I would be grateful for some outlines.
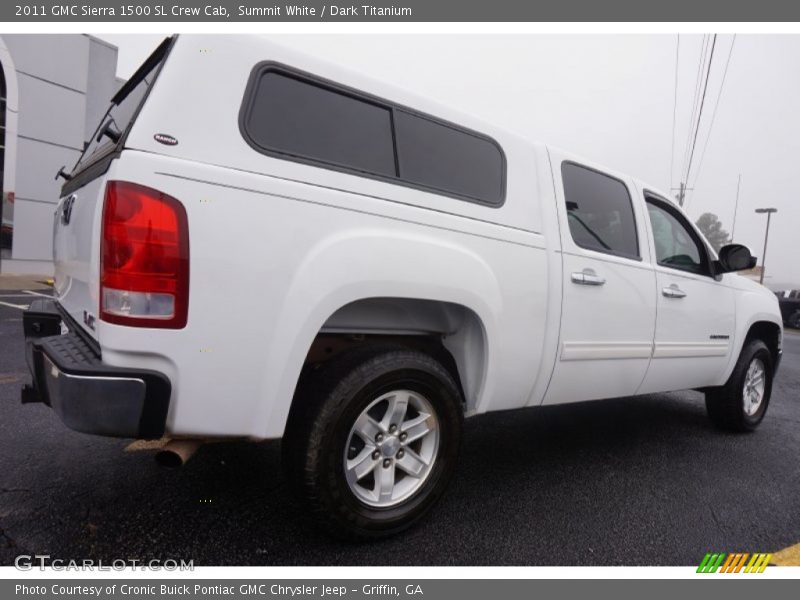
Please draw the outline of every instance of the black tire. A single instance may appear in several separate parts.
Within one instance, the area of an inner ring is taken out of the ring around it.
[[[791,315],[788,320],[788,326],[796,329],[800,329],[800,309]]]
[[[724,386],[707,390],[705,394],[708,415],[715,426],[726,431],[743,432],[753,431],[762,421],[766,413],[771,395],[772,381],[774,371],[772,354],[763,341],[755,339],[746,343],[730,377]],[[763,397],[757,410],[750,416],[745,409],[744,391],[746,375],[751,364],[756,359],[761,361],[764,367],[764,388]]]
[[[463,415],[460,390],[448,370],[428,355],[400,347],[392,346],[352,351],[303,374],[293,405],[284,442],[284,465],[288,477],[307,504],[320,525],[335,537],[348,540],[377,539],[395,534],[417,523],[441,497],[454,471],[461,440]],[[378,397],[395,389],[409,390],[423,395],[434,409],[439,435],[437,449],[428,474],[420,488],[399,504],[386,508],[371,507],[356,496],[346,481],[344,461],[352,427],[360,414]]]

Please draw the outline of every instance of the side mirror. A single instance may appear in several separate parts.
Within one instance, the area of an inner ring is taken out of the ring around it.
[[[721,248],[719,252],[719,259],[715,265],[717,273],[733,272],[751,269],[756,266],[757,260],[746,246],[739,244],[729,244]]]

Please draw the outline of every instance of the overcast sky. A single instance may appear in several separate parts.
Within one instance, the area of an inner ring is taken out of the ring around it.
[[[632,175],[664,190],[678,186],[684,168],[703,35],[680,35],[673,171],[670,175],[677,35],[297,35],[272,37],[281,42],[419,92],[537,140],[553,144]],[[695,221],[704,211],[718,214],[728,232],[732,229],[738,176],[742,177],[734,238],[762,256],[766,216],[753,214],[756,207],[772,206],[779,209],[772,222],[765,283],[772,287],[800,287],[800,157],[800,35],[737,35],[718,35],[689,184],[690,190],[685,208]],[[127,77],[164,36],[146,35],[100,35],[119,47],[118,76]],[[719,103],[704,157],[703,152],[718,96]],[[720,88],[732,42],[733,49],[721,97]]]

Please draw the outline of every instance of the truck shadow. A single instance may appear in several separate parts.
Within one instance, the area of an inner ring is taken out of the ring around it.
[[[155,466],[149,452],[124,453],[120,442],[64,433],[60,445],[69,447],[74,464],[67,478],[59,477],[13,502],[2,522],[17,548],[5,547],[4,556],[23,550],[66,559],[88,558],[191,559],[196,565],[295,564],[346,565],[433,564],[570,564],[552,545],[563,539],[580,539],[582,564],[615,564],[614,546],[636,529],[631,522],[670,523],[675,512],[707,488],[691,491],[702,471],[702,454],[730,451],[730,441],[744,439],[717,433],[708,425],[700,395],[683,393],[495,413],[467,420],[461,459],[449,491],[428,520],[399,537],[368,544],[346,544],[329,539],[316,528],[289,489],[280,468],[280,442],[207,444],[184,468],[172,472]],[[44,479],[53,467],[46,463],[37,466]],[[660,524],[654,538],[669,533]]]

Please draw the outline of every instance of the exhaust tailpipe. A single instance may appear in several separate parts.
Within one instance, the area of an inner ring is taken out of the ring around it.
[[[160,466],[168,468],[178,468],[184,465],[194,454],[199,447],[204,442],[196,439],[175,439],[169,441],[155,456],[155,460]]]

